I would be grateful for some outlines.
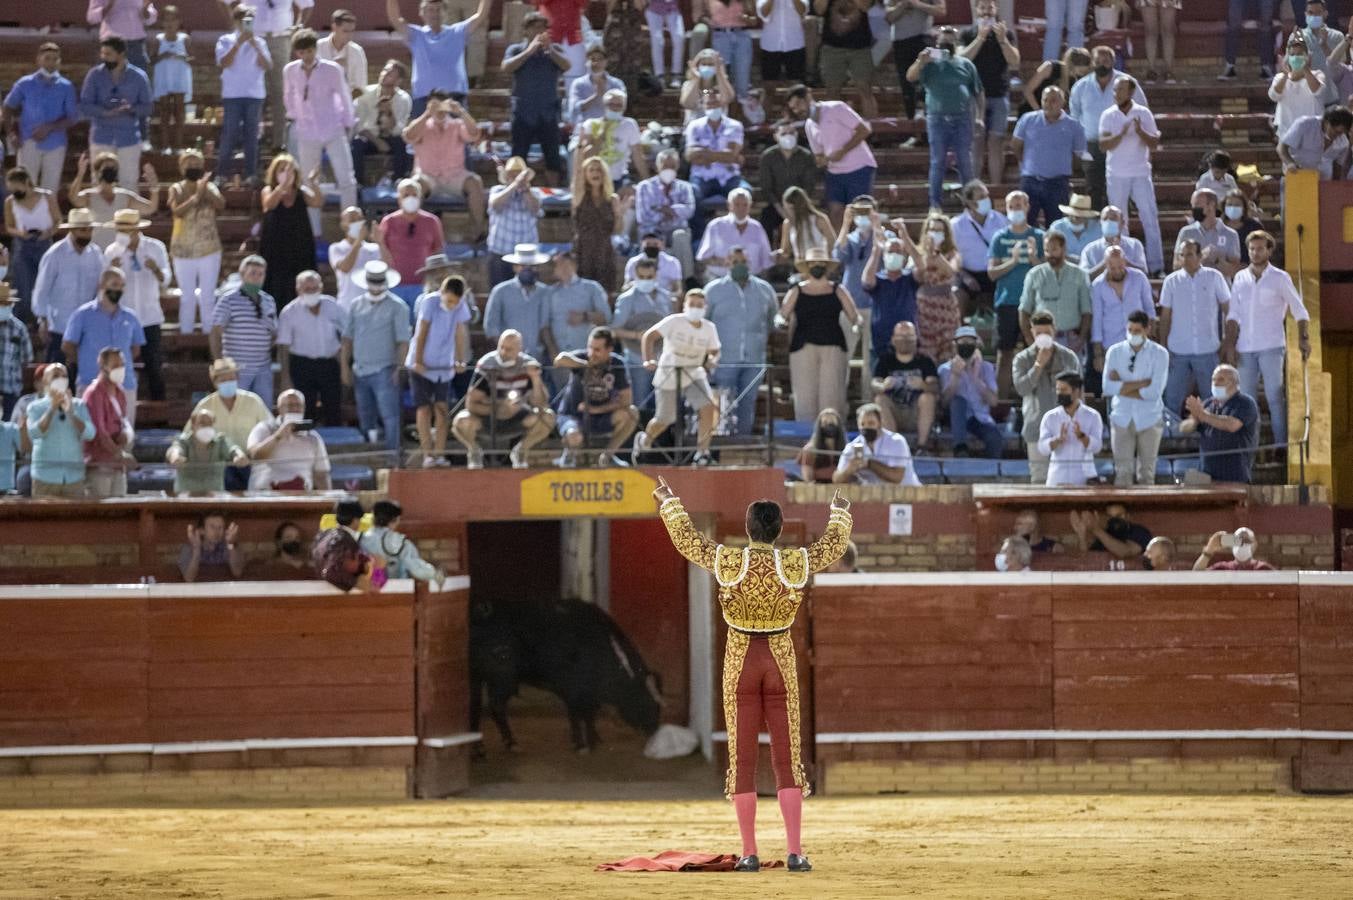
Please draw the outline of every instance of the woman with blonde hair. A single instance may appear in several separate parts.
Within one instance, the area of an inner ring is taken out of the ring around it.
[[[911,240],[904,223],[900,220],[893,221],[913,262],[916,283],[918,352],[930,357],[938,366],[954,355],[952,335],[962,322],[962,312],[955,287],[961,264],[948,220],[941,215],[933,214],[925,220],[919,245]]]
[[[814,205],[804,190],[796,185],[785,189],[782,200],[787,217],[782,225],[779,252],[782,262],[792,265],[805,256],[810,248],[829,246],[834,233],[830,219],[826,213]]]
[[[105,151],[94,155],[92,163],[87,150],[79,158],[74,179],[68,187],[67,198],[72,207],[89,209],[96,223],[111,223],[116,212],[126,209],[136,209],[145,218],[149,218],[158,210],[160,203],[160,186],[155,169],[150,163],[145,163],[142,172],[148,189],[146,198],[120,185],[120,162],[115,153]],[[108,226],[98,225],[93,230],[93,243],[102,250],[112,243],[117,230]],[[93,174],[94,180],[90,187],[84,187],[86,174]]]
[[[194,317],[200,317],[201,331],[210,331],[214,308],[214,296],[219,278],[222,254],[217,218],[225,203],[223,196],[212,182],[211,173],[205,172],[205,160],[201,151],[190,149],[179,154],[178,165],[182,179],[169,187],[168,205],[173,215],[170,251],[175,277],[181,292],[178,316],[179,334],[190,334],[195,328]]]
[[[609,292],[615,291],[617,286],[617,269],[612,236],[620,233],[624,220],[624,203],[615,192],[606,163],[598,156],[590,156],[578,165],[574,177],[571,200],[574,229],[573,250],[577,260],[579,276],[596,281]]]
[[[308,209],[322,206],[324,198],[318,180],[318,167],[308,175],[303,183],[297,160],[289,154],[281,153],[276,156],[268,168],[261,192],[262,219],[259,246],[259,251],[267,263],[264,288],[274,299],[279,310],[296,296],[295,283],[298,273],[315,268],[315,241]]]
[[[1060,60],[1047,60],[1040,64],[1023,88],[1024,106],[1020,109],[1020,113],[1041,109],[1042,94],[1046,88],[1055,85],[1062,89],[1064,96],[1069,97],[1071,86],[1082,77],[1090,72],[1092,67],[1092,59],[1089,51],[1081,47],[1068,47]]]

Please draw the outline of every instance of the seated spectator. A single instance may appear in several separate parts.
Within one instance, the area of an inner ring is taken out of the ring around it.
[[[1259,438],[1259,411],[1256,399],[1240,390],[1239,374],[1233,366],[1223,364],[1216,367],[1212,375],[1210,397],[1204,401],[1190,395],[1184,403],[1189,416],[1181,423],[1180,430],[1186,434],[1197,432],[1200,438],[1200,450],[1203,471],[1215,482],[1250,483],[1251,469]]]
[[[500,184],[490,189],[488,203],[489,230],[487,247],[489,254],[489,284],[496,285],[513,277],[512,265],[503,259],[513,252],[518,244],[539,244],[539,221],[543,214],[541,207],[543,192],[532,185],[535,173],[522,156],[512,156],[499,171]]]
[[[676,257],[666,252],[664,239],[660,233],[650,232],[642,235],[640,252],[629,259],[626,264],[623,275],[623,281],[627,285],[634,281],[638,265],[645,260],[653,261],[656,266],[656,279],[659,287],[668,293],[675,294],[680,292],[683,278],[681,261]]]
[[[1097,478],[1093,457],[1102,447],[1103,422],[1098,412],[1082,403],[1083,380],[1077,371],[1065,371],[1057,376],[1056,394],[1057,404],[1044,413],[1040,421],[1037,450],[1044,463],[1047,486],[1068,485],[1083,485]]]
[[[916,251],[907,232],[903,227],[894,238],[872,242],[872,249],[862,277],[862,294],[871,311],[869,318],[870,342],[875,360],[886,359],[898,323],[912,323],[914,334],[918,317],[917,298],[918,281],[916,268],[907,266],[909,259]]]
[[[635,119],[625,115],[628,99],[625,89],[612,89],[605,93],[601,115],[587,119],[575,127],[572,149],[574,162],[598,156],[606,166],[615,191],[621,191],[649,177],[650,169],[639,126]]]
[[[1013,534],[1024,539],[1029,545],[1033,553],[1065,553],[1065,547],[1060,541],[1044,534],[1041,529],[1041,521],[1037,510],[1032,508],[1026,508],[1017,513],[1014,524]]]
[[[302,530],[295,522],[284,521],[276,529],[274,535],[274,554],[266,559],[257,561],[248,567],[250,580],[308,580],[316,577]]]
[[[838,484],[900,484],[906,486],[919,486],[920,482],[915,472],[908,443],[902,435],[882,428],[882,411],[876,404],[868,403],[860,406],[855,413],[860,434],[847,444],[839,459],[831,481]]]
[[[126,474],[128,468],[136,465],[130,450],[133,438],[133,429],[127,418],[127,396],[122,387],[127,372],[122,352],[115,347],[106,347],[98,353],[99,375],[85,390],[82,398],[91,421],[95,427],[95,437],[85,443],[84,455],[87,475],[86,493],[92,500],[126,496],[127,491]]]
[[[1155,317],[1155,308],[1150,281],[1145,272],[1129,265],[1126,254],[1119,248],[1109,248],[1104,274],[1093,280],[1091,291],[1092,313],[1091,342],[1095,372],[1104,372],[1104,361],[1106,348],[1119,341],[1126,332],[1129,318],[1133,312],[1140,312],[1151,322]]]
[[[983,442],[983,455],[990,459],[1000,459],[1004,448],[1003,434],[992,418],[992,407],[998,402],[995,367],[984,359],[979,350],[980,338],[973,327],[964,325],[955,330],[956,356],[940,366],[938,371],[942,402],[947,408],[950,427],[955,441],[954,455],[967,455],[966,437],[970,434]]]
[[[571,80],[564,78],[568,86],[566,101],[568,121],[576,126],[589,119],[600,118],[603,114],[605,95],[612,90],[626,91],[625,82],[607,72],[607,51],[598,43],[587,51],[587,71],[585,76]]]
[[[32,496],[78,499],[84,498],[86,469],[84,460],[83,443],[94,439],[96,431],[84,401],[73,395],[65,365],[54,363],[44,367],[41,395],[28,404],[26,412],[27,435],[32,445]]]
[[[1141,562],[1143,569],[1149,571],[1171,571],[1174,567],[1174,559],[1176,552],[1175,544],[1170,538],[1162,536],[1156,536],[1148,543]]]
[[[729,273],[728,255],[733,247],[741,247],[745,252],[750,273],[761,276],[773,263],[773,257],[765,231],[760,222],[750,218],[752,196],[748,189],[739,187],[731,191],[728,196],[729,213],[712,221],[704,232],[696,258],[703,261],[706,280],[721,277]]]
[[[1207,169],[1200,175],[1195,184],[1195,190],[1210,190],[1219,197],[1223,197],[1238,186],[1232,174],[1234,167],[1230,154],[1222,150],[1214,150],[1206,156]]]
[[[255,463],[251,473],[249,491],[253,493],[268,491],[326,491],[330,489],[330,463],[323,439],[314,429],[314,423],[304,418],[305,399],[300,391],[292,389],[281,393],[277,402],[277,418],[257,424],[250,434],[247,447],[248,454]]]
[[[440,586],[447,576],[442,569],[429,563],[422,558],[416,544],[398,530],[402,514],[402,507],[398,502],[391,500],[379,500],[372,507],[373,527],[362,533],[358,543],[362,549],[373,556],[385,560],[389,578],[411,578]]]
[[[478,436],[487,427],[491,439],[498,435],[522,438],[510,449],[509,458],[513,469],[528,469],[528,452],[547,437],[554,428],[555,414],[548,406],[549,396],[544,384],[540,363],[532,356],[524,352],[522,333],[509,328],[499,335],[496,350],[485,355],[478,362],[465,402],[465,408],[454,417],[451,430],[467,451],[467,469],[483,469],[483,451],[478,445]]]
[[[1088,195],[1072,193],[1068,204],[1057,207],[1064,215],[1053,222],[1049,228],[1049,233],[1058,232],[1065,238],[1067,260],[1074,265],[1080,266],[1083,252],[1088,245],[1100,239],[1102,235],[1099,217],[1095,213]]]
[[[831,483],[842,453],[846,445],[846,436],[839,412],[832,408],[826,408],[819,413],[808,441],[800,451],[796,461],[800,468],[800,476],[802,480],[815,483]]]
[[[1109,248],[1120,247],[1123,251],[1128,265],[1147,275],[1147,265],[1144,247],[1140,241],[1124,233],[1126,229],[1126,219],[1122,211],[1117,206],[1105,206],[1101,212],[1100,221],[1101,237],[1085,246],[1082,252],[1079,265],[1086,270],[1092,281],[1104,272],[1107,265],[1107,255]]]
[[[933,360],[918,351],[916,326],[911,322],[904,320],[895,324],[888,350],[880,355],[874,368],[871,386],[875,404],[881,408],[884,427],[891,431],[914,433],[916,453],[927,453],[935,417],[939,389],[938,371]]]
[[[632,436],[639,423],[639,412],[634,403],[623,357],[615,352],[615,337],[608,328],[599,326],[592,329],[585,350],[561,351],[553,360],[556,368],[570,371],[570,376],[557,404],[558,428],[565,448],[555,463],[562,468],[576,468],[578,451],[584,448],[593,436],[605,438],[607,442],[597,461],[598,467],[628,466],[615,455]]]
[[[237,545],[238,525],[232,522],[228,526],[225,514],[218,511],[210,511],[201,515],[195,524],[187,526],[187,543],[181,548],[178,559],[178,568],[185,583],[232,581],[241,578],[244,568],[244,557]]]
[[[821,173],[813,152],[799,142],[799,127],[796,121],[784,119],[774,125],[776,142],[762,152],[758,169],[758,180],[767,202],[758,217],[766,231],[779,244],[777,233],[788,213],[782,199],[790,188],[797,187],[810,197],[816,195]]]
[[[1019,573],[1032,571],[1032,551],[1029,544],[1024,538],[1017,536],[1011,536],[1004,539],[994,560],[995,571],[1006,573],[1012,572]]]
[[[247,447],[250,436],[256,426],[272,418],[268,407],[258,395],[239,387],[238,376],[239,370],[233,359],[225,357],[214,360],[209,369],[209,376],[216,389],[197,403],[180,437],[190,436],[195,416],[204,409],[211,411],[216,429],[230,442],[239,447]],[[225,491],[244,491],[249,483],[251,468],[229,468],[225,474]]]
[[[276,340],[282,389],[294,387],[305,395],[307,400],[306,417],[329,426],[342,424],[342,386],[340,362],[341,337],[346,316],[336,299],[323,293],[323,284],[318,271],[306,270],[298,275],[296,281],[297,297],[285,306],[279,314]]]
[[[1059,396],[1057,381],[1061,373],[1081,373],[1080,357],[1068,347],[1055,341],[1055,319],[1047,310],[1038,310],[1031,318],[1032,337],[1029,346],[1017,354],[1013,362],[1013,382],[1016,392],[1022,399],[1023,428],[1022,437],[1025,442],[1032,484],[1047,484],[1049,457],[1040,449],[1040,430],[1044,416],[1057,405]]]
[[[1196,241],[1202,249],[1202,265],[1219,270],[1229,281],[1241,266],[1240,240],[1238,234],[1220,219],[1220,202],[1217,194],[1209,189],[1198,189],[1192,196],[1192,221],[1179,231],[1175,248],[1175,269],[1181,268],[1182,260],[1179,250],[1186,241]]]
[[[988,257],[990,244],[998,233],[1008,228],[1010,223],[1004,214],[994,209],[988,189],[980,180],[974,179],[965,184],[961,193],[964,211],[951,219],[951,229],[961,257],[962,270],[961,287],[967,296],[970,310],[980,296],[986,298],[988,306],[995,290],[994,283],[988,274]]]
[[[1349,152],[1349,132],[1353,125],[1353,112],[1344,107],[1336,106],[1325,111],[1322,116],[1309,115],[1296,120],[1281,136],[1277,149],[1285,174],[1305,169],[1317,171],[1321,180],[1343,180],[1346,168],[1345,160]]]
[[[188,429],[176,438],[166,454],[166,463],[175,467],[174,494],[204,494],[225,491],[225,475],[227,466],[246,469],[250,464],[250,460],[241,448],[225,434],[217,430],[215,416],[210,408],[200,406],[190,417]]]
[[[848,541],[846,549],[841,558],[824,570],[828,574],[852,574],[859,571],[857,566],[858,554],[858,548],[854,541]]]
[[[363,272],[367,263],[383,261],[388,264],[393,261],[384,245],[384,232],[367,222],[364,212],[358,207],[352,206],[343,210],[340,217],[340,226],[343,236],[341,240],[329,244],[328,253],[330,265],[335,275],[337,287],[335,299],[345,314],[355,300],[361,297],[365,291],[353,281],[354,273]]]
[[[1116,502],[1106,505],[1104,512],[1105,520],[1099,514],[1090,511],[1070,513],[1070,519],[1073,531],[1076,535],[1079,552],[1106,552],[1121,560],[1139,558],[1152,538],[1152,533],[1142,525],[1132,522],[1125,504]],[[1088,543],[1090,536],[1094,540]]]
[[[709,372],[718,366],[721,348],[717,326],[706,320],[707,300],[704,290],[697,288],[686,291],[683,311],[666,317],[645,332],[641,340],[641,353],[645,368],[654,373],[655,414],[644,430],[635,433],[632,460],[636,465],[641,456],[677,419],[679,401],[678,392],[698,415],[697,448],[692,462],[699,467],[713,463],[709,450],[719,413],[719,402],[709,383]],[[654,344],[662,339],[662,356],[654,358]]]
[[[409,372],[416,411],[416,424],[424,468],[446,464],[445,453],[454,378],[467,369],[471,358],[471,342],[468,329],[472,316],[470,304],[465,298],[468,289],[462,276],[450,275],[443,280],[436,295],[426,295],[417,309],[417,326],[404,363]]]
[[[1032,318],[1039,311],[1048,312],[1053,318],[1056,338],[1078,356],[1084,352],[1089,343],[1092,321],[1091,288],[1090,281],[1084,270],[1070,263],[1066,251],[1066,242],[1062,231],[1052,230],[1045,238],[1046,261],[1034,267],[1025,279],[1019,306],[1020,327],[1027,347],[1033,341]]]
[[[350,149],[356,176],[359,184],[373,183],[365,177],[366,156],[371,152],[387,154],[387,168],[378,181],[392,182],[409,177],[411,162],[403,134],[411,116],[412,97],[400,86],[407,72],[405,63],[391,58],[383,65],[377,83],[365,87],[357,95],[354,105],[356,120],[355,132]]]
[[[635,218],[640,234],[659,233],[674,249],[680,252],[679,243],[685,246],[684,258],[689,261],[691,235],[689,231],[697,200],[694,186],[690,182],[677,177],[681,161],[680,154],[670,147],[658,152],[655,162],[657,171],[655,175],[639,183],[636,190]]]
[[[690,180],[695,190],[697,204],[695,231],[700,233],[706,217],[700,207],[701,201],[717,196],[729,197],[731,206],[731,192],[738,188],[749,189],[751,185],[741,176],[741,165],[744,142],[744,129],[740,122],[727,116],[725,112],[726,105],[718,94],[711,91],[704,94],[702,101],[703,115],[692,120],[685,128],[685,156],[690,165]]]
[[[15,313],[15,305],[19,299],[7,283],[0,281],[0,346],[6,351],[0,354],[0,418],[6,418],[10,416],[23,390],[24,370],[33,360],[33,349],[28,327]]]
[[[483,183],[478,174],[466,170],[466,147],[479,141],[480,131],[479,126],[467,109],[444,92],[433,90],[426,111],[411,122],[404,130],[403,137],[413,149],[415,179],[420,180],[424,197],[447,196],[466,200],[476,243],[485,235],[486,201]]]
[[[1168,376],[1169,352],[1147,337],[1150,321],[1145,311],[1135,310],[1128,315],[1127,338],[1111,346],[1105,358],[1103,385],[1105,395],[1112,398],[1110,416],[1115,467],[1115,485],[1155,484],[1157,454],[1164,425],[1163,395]]]
[[[1214,570],[1221,571],[1272,571],[1276,568],[1268,563],[1254,558],[1257,540],[1253,530],[1247,527],[1240,527],[1233,533],[1218,531],[1211,536],[1193,566],[1194,571]],[[1227,561],[1213,562],[1213,558],[1225,549],[1229,549],[1233,560]]]

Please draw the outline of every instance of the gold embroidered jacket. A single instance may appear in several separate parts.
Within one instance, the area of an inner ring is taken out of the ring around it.
[[[737,629],[753,632],[778,631],[792,626],[809,576],[826,568],[843,556],[851,536],[852,520],[848,511],[832,508],[824,534],[807,548],[777,549],[768,544],[754,542],[745,548],[734,548],[716,544],[697,530],[678,498],[665,500],[659,511],[675,547],[689,561],[713,573],[720,587],[719,599],[725,623]]]

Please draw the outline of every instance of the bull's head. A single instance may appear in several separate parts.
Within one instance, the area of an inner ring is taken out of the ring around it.
[[[613,634],[610,640],[621,671],[621,683],[616,694],[616,704],[621,717],[626,723],[647,735],[656,731],[660,723],[661,708],[666,704],[663,698],[660,678],[657,673],[649,671],[637,652],[622,645],[620,640]]]

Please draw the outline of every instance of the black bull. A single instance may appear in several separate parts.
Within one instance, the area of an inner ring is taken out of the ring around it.
[[[594,719],[602,706],[612,705],[627,724],[649,736],[658,728],[662,702],[661,681],[609,615],[594,605],[574,600],[562,600],[542,606],[529,603],[478,603],[473,607],[470,631],[470,713],[472,730],[479,731],[485,692],[488,696],[488,709],[507,749],[516,745],[507,718],[507,704],[522,683],[556,694],[566,705],[574,747],[580,753],[588,752],[599,742]]]

